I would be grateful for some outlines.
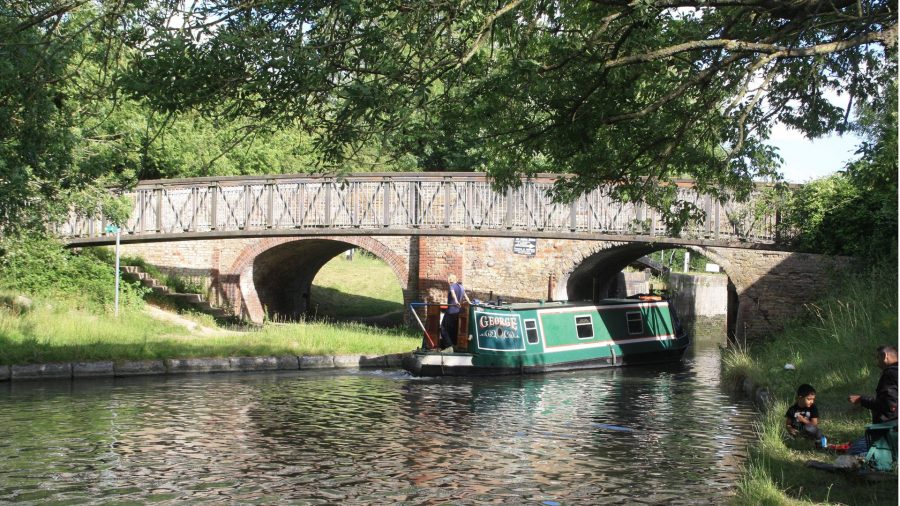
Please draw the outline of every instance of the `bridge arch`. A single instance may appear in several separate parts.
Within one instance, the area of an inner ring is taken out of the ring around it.
[[[618,274],[641,258],[655,252],[678,248],[694,252],[720,265],[728,280],[727,289],[727,331],[729,335],[734,335],[737,316],[742,300],[738,296],[738,292],[744,292],[747,287],[740,276],[735,276],[734,272],[740,269],[727,256],[701,246],[685,245],[676,245],[664,243],[618,243],[607,242],[599,243],[574,263],[572,268],[565,274],[554,297],[572,300],[597,300],[607,296],[615,286]]]
[[[533,251],[524,250],[511,238],[473,236],[469,237],[389,234],[377,235],[321,233],[317,235],[277,236],[262,238],[238,238],[168,243],[164,241],[123,245],[125,255],[138,255],[164,271],[180,275],[207,276],[209,294],[216,304],[226,306],[236,314],[255,321],[263,321],[264,311],[254,280],[254,268],[266,269],[262,262],[255,264],[256,257],[279,246],[286,247],[264,255],[270,264],[289,261],[291,248],[299,248],[307,241],[332,242],[332,255],[350,247],[361,247],[387,262],[399,281],[405,302],[416,300],[446,300],[446,273],[457,272],[473,298],[486,299],[502,295],[504,300],[573,299],[589,299],[595,290],[593,278],[606,281],[635,259],[655,250],[682,247],[701,254],[723,268],[733,288],[729,294],[729,322],[736,338],[758,339],[770,335],[788,320],[804,313],[804,305],[832,288],[829,284],[830,274],[849,266],[848,258],[744,248],[681,244],[670,241],[631,241],[627,236],[610,240],[585,240],[532,238]]]
[[[309,306],[310,287],[318,271],[332,258],[353,247],[362,248],[387,263],[395,275],[404,295],[405,303],[411,296],[408,261],[383,243],[371,237],[359,236],[322,236],[295,238],[269,238],[261,240],[243,249],[222,279],[231,280],[230,286],[225,287],[236,313],[252,321],[260,322],[267,318],[294,320],[302,316]]]
[[[668,246],[645,243],[623,243],[606,242],[598,243],[580,259],[574,262],[571,269],[559,283],[559,298],[574,300],[595,300],[605,296],[616,275],[636,260],[654,251],[664,249]]]

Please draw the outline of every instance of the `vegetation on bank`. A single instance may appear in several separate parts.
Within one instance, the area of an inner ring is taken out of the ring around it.
[[[115,276],[110,252],[102,247],[77,251],[65,250],[55,241],[38,238],[26,239],[5,238],[0,244],[0,364],[22,364],[67,361],[127,360],[197,357],[298,355],[384,354],[408,351],[419,345],[421,336],[404,329],[378,329],[361,325],[314,322],[287,324],[268,324],[261,328],[238,331],[217,328],[211,318],[194,315],[199,331],[155,319],[146,312],[143,298],[149,291],[138,284],[122,280],[119,318],[113,318]]]
[[[220,329],[212,333],[192,331],[182,326],[159,321],[134,308],[123,311],[116,320],[111,315],[73,307],[65,302],[36,299],[32,309],[23,314],[15,314],[8,308],[0,307],[0,365],[58,362],[117,360],[135,360],[202,357],[365,354],[380,355],[410,351],[420,344],[420,337],[398,329],[379,329],[356,324],[335,324],[314,322],[290,324],[270,324],[258,329],[239,331]]]
[[[791,504],[802,501],[848,504],[896,504],[898,495],[896,475],[883,482],[869,482],[851,474],[837,474],[806,468],[807,460],[833,461],[834,455],[815,450],[811,442],[786,440],[783,415],[793,401],[797,386],[807,382],[816,388],[822,427],[830,443],[845,443],[862,436],[865,425],[871,421],[869,411],[849,404],[846,397],[853,393],[872,394],[881,372],[874,363],[875,348],[882,344],[896,344],[898,332],[897,309],[897,262],[883,261],[861,272],[847,273],[835,281],[835,291],[819,303],[809,305],[807,318],[794,322],[772,339],[754,346],[734,346],[725,351],[723,359],[726,380],[736,384],[746,377],[769,390],[776,402],[759,420],[759,441],[751,450],[745,475],[738,487],[737,502],[741,504]],[[785,368],[785,364],[793,364],[793,369]]]
[[[791,232],[791,245],[801,251],[852,256],[867,267],[858,272],[836,273],[830,297],[807,307],[807,317],[793,323],[767,341],[751,347],[732,347],[723,358],[726,377],[735,382],[747,376],[756,384],[767,387],[778,402],[760,419],[760,438],[752,451],[736,502],[747,504],[787,504],[798,500],[852,504],[897,504],[897,476],[885,482],[871,484],[851,475],[830,474],[805,467],[806,460],[831,460],[833,456],[812,451],[810,445],[785,444],[782,417],[801,382],[815,386],[824,431],[832,443],[848,442],[861,436],[871,419],[868,411],[848,404],[847,395],[854,393],[872,394],[881,371],[873,364],[876,346],[897,342],[897,217],[898,165],[897,156],[897,97],[895,80],[885,101],[863,105],[856,128],[865,139],[854,160],[840,173],[811,182],[786,198],[782,226]],[[787,363],[794,365],[794,370],[784,369]]]

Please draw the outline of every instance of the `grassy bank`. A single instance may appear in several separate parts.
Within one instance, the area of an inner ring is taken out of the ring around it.
[[[420,344],[419,336],[398,329],[386,330],[350,324],[307,323],[268,325],[258,330],[238,332],[221,329],[199,332],[152,318],[139,309],[124,310],[117,319],[110,315],[79,308],[60,300],[35,300],[32,309],[21,315],[7,307],[0,307],[0,364],[19,364],[78,361],[161,359],[168,358],[294,355],[386,354],[409,351]]]
[[[150,317],[143,299],[149,292],[136,283],[122,282],[119,318],[113,317],[114,281],[113,260],[108,250],[102,248],[68,251],[52,240],[32,239],[0,241],[0,365],[53,362],[242,356],[368,354],[377,355],[409,351],[421,344],[419,334],[401,329],[379,329],[356,324],[322,323],[269,324],[258,330],[239,332],[218,328],[210,317],[192,316],[203,332]],[[319,276],[327,286],[341,287],[340,291],[353,292],[355,285],[343,286],[344,280],[354,278],[381,287],[356,298],[343,297],[345,307],[349,300],[381,302],[368,308],[369,314],[379,314],[402,307],[402,298],[386,292],[392,286],[401,291],[389,268],[368,257],[357,255],[352,262],[337,260],[339,268],[341,261],[355,266],[355,275],[347,268],[334,269],[338,275]],[[340,308],[339,298],[334,305]]]
[[[723,358],[726,380],[736,382],[747,376],[758,385],[766,386],[778,402],[759,421],[759,440],[751,452],[745,475],[739,486],[736,502],[742,504],[834,503],[839,504],[897,504],[897,475],[885,482],[867,482],[854,475],[833,474],[807,468],[804,463],[809,460],[831,461],[836,457],[813,450],[811,442],[785,440],[783,415],[793,401],[797,385],[808,383],[816,387],[821,426],[831,443],[846,442],[861,436],[870,418],[869,412],[846,402],[850,393],[872,394],[881,371],[873,363],[877,345],[898,343],[896,264],[878,265],[864,273],[836,280],[833,295],[808,308],[807,318],[794,323],[765,343],[750,347],[737,347],[727,350]],[[785,369],[785,364],[795,365],[793,370]]]

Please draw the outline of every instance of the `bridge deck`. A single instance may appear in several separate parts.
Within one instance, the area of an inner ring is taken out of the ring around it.
[[[609,195],[610,187],[599,188],[569,204],[554,203],[548,196],[556,177],[544,175],[524,181],[520,187],[497,192],[483,173],[385,173],[381,174],[354,174],[343,177],[316,176],[234,177],[143,181],[127,194],[133,201],[132,213],[122,231],[122,242],[140,242],[290,235],[442,235],[517,236],[597,239],[775,249],[777,211],[757,212],[758,192],[747,202],[722,202],[697,192],[688,181],[678,183],[678,198],[696,205],[705,211],[705,220],[689,225],[677,236],[672,236],[653,210],[641,204],[615,202]],[[103,216],[85,217],[72,214],[67,221],[56,226],[56,232],[70,245],[108,244],[114,241]]]

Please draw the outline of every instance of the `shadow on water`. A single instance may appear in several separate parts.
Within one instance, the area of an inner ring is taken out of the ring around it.
[[[717,376],[718,349],[699,346],[682,365],[636,367],[519,377],[416,379],[394,371],[303,372],[120,379],[38,384],[14,383],[0,389],[0,475],[0,500],[69,501],[101,500],[350,503],[539,503],[546,501],[568,504],[625,503],[664,504],[720,502],[737,477],[751,429],[752,406],[731,399],[711,379]]]

